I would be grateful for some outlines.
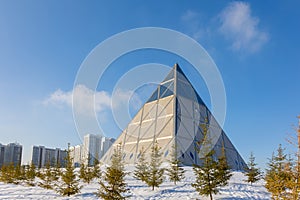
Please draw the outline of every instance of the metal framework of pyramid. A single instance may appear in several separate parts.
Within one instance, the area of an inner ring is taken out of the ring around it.
[[[202,161],[203,153],[199,152],[204,144],[198,143],[204,139],[203,124],[209,125],[209,134],[213,136],[212,145],[209,149],[215,152],[214,156],[216,160],[221,155],[223,146],[224,147],[227,160],[228,163],[233,170],[244,170],[246,166],[244,161],[216,120],[210,111],[204,103],[180,68],[176,63],[170,72],[163,81],[159,84],[157,88],[148,100],[142,107],[116,140],[112,146],[101,159],[102,163],[109,164],[115,146],[121,144],[123,152],[123,159],[126,164],[132,164],[137,162],[142,148],[146,154],[146,158],[150,156],[151,148],[156,141],[161,148],[162,156],[164,161],[169,160],[175,147],[175,154],[183,165],[192,165],[194,164],[201,165]]]

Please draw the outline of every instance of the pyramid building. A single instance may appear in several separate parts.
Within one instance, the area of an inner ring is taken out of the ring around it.
[[[169,160],[171,156],[175,156],[180,160],[182,164],[190,166],[194,164],[201,165],[203,156],[211,150],[214,150],[214,158],[217,159],[222,153],[222,149],[224,149],[228,163],[233,170],[244,170],[246,164],[223,130],[182,71],[178,64],[175,65],[163,81],[159,84],[157,88],[148,100],[137,113],[128,125],[122,132],[113,145],[102,158],[100,162],[109,164],[113,152],[116,145],[121,145],[123,152],[123,159],[126,164],[132,164],[137,162],[141,151],[145,151],[146,158],[150,156],[152,146],[156,141],[161,149],[162,156],[164,161]],[[211,138],[205,140],[204,138]]]

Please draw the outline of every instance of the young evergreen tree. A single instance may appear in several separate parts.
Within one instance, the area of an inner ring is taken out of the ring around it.
[[[84,179],[86,183],[90,183],[93,179],[94,178],[94,174],[93,167],[91,167],[87,166],[86,169],[86,174],[85,179]]]
[[[122,159],[121,146],[122,145],[118,145],[116,149],[114,149],[114,152],[111,159],[111,166],[107,167],[106,171],[103,178],[105,180],[100,180],[100,187],[98,191],[97,196],[98,196],[106,200],[118,200],[125,199],[124,193],[128,192],[128,190],[127,185],[124,179],[127,173],[125,173],[124,164]]]
[[[259,168],[255,167],[258,165],[255,162],[255,158],[252,152],[251,152],[248,164],[248,166],[245,170],[244,174],[247,176],[247,180],[246,181],[252,185],[254,183],[261,179],[262,174]]]
[[[79,178],[82,180],[84,181],[82,182],[88,183],[92,182],[91,181],[94,177],[94,175],[92,167],[89,167],[87,166],[82,162],[80,166],[79,174]]]
[[[53,170],[52,175],[53,173],[53,181],[58,181],[60,178],[62,173],[61,170],[60,162],[57,162],[54,167]]]
[[[1,172],[0,181],[6,183],[15,183],[15,168],[13,164],[14,163],[11,163],[7,165],[3,165],[1,168]]]
[[[277,150],[277,155],[275,156],[273,155],[271,160],[270,160],[268,164],[268,168],[266,171],[265,181],[266,181],[265,187],[272,195],[273,200],[274,199],[280,199],[285,198],[291,189],[292,189],[290,185],[292,178],[292,177],[288,170],[286,170],[286,167],[290,165],[290,164],[285,153],[284,154],[284,149],[279,144],[279,148]]]
[[[185,172],[183,168],[179,166],[181,165],[181,163],[179,159],[177,158],[176,147],[174,146],[172,147],[171,160],[169,160],[170,166],[171,167],[166,170],[170,180],[176,185],[176,183],[180,181],[184,178],[184,174]]]
[[[19,184],[24,177],[22,177],[22,174],[21,167],[22,166],[18,165],[14,167],[14,180],[15,178],[14,184]]]
[[[213,194],[218,194],[220,187],[227,185],[229,180],[232,175],[229,168],[226,157],[224,145],[222,147],[222,151],[221,156],[217,159],[215,159],[215,151],[211,149],[212,145],[211,143],[211,139],[208,133],[208,128],[209,126],[207,118],[204,124],[201,124],[201,128],[204,136],[202,141],[199,141],[199,146],[201,145],[203,149],[206,154],[201,158],[202,162],[203,160],[202,165],[194,165],[193,170],[196,177],[196,182],[192,184],[192,185],[200,195],[209,196],[211,200],[213,200]],[[200,152],[200,146],[199,149],[196,149],[199,154]]]
[[[81,188],[79,185],[79,181],[74,170],[75,170],[73,163],[73,160],[70,155],[70,144],[68,144],[68,147],[66,159],[66,168],[64,172],[63,171],[61,177],[62,183],[56,191],[65,196],[68,196],[73,195],[79,193]]]
[[[138,180],[140,180],[144,182],[146,182],[148,171],[148,167],[149,163],[147,162],[146,161],[144,148],[142,146],[142,150],[141,148],[139,156],[138,161],[135,167],[134,174],[133,176]]]
[[[36,169],[34,164],[33,163],[32,161],[30,165],[31,166],[27,166],[27,169],[25,173],[26,178],[26,182],[29,186],[33,186],[35,185]]]
[[[292,195],[291,199],[296,200],[298,200],[300,196],[300,116],[298,116],[299,122],[298,126],[295,128],[296,136],[292,136],[286,140],[297,149],[295,153],[295,161],[293,162],[293,166],[290,167],[289,173],[291,173],[293,178],[293,181],[291,182],[292,190]]]
[[[7,165],[6,172],[6,176],[9,183],[18,184],[23,180],[24,180],[24,174],[21,172],[23,172],[20,165],[16,165],[16,167],[13,163],[9,163],[11,164]]]
[[[81,162],[80,164],[79,177],[81,180],[84,180],[86,175],[85,172],[86,174],[86,167],[84,163],[85,162]]]
[[[284,194],[282,195],[283,197],[283,199],[294,200],[299,200],[299,191],[298,193],[296,189],[297,187],[297,181],[296,172],[297,174],[295,167],[296,167],[294,162],[290,156],[289,155],[288,161],[289,162],[285,163],[284,168],[285,173],[290,177],[287,181],[286,183],[286,187],[288,188]]]
[[[41,182],[39,182],[39,186],[46,189],[53,189],[53,186],[54,182],[53,184],[54,179],[53,172],[50,166],[50,163],[48,162],[45,167],[45,169],[42,169],[44,170],[40,172],[41,176],[40,175]]]
[[[219,188],[218,188],[220,181],[219,181],[218,164],[213,158],[213,156],[214,152],[212,151],[206,155],[203,159],[203,163],[200,167],[200,165],[194,165],[193,168],[194,173],[196,177],[196,182],[192,183],[192,187],[194,187],[199,194],[202,195],[209,196],[211,200],[213,200],[213,194],[217,194],[219,192]]]
[[[37,178],[41,178],[42,176],[42,172],[43,168],[37,168],[36,166],[35,175]],[[29,167],[29,166],[28,165],[28,167]],[[28,169],[28,168],[27,167],[27,169]]]
[[[93,178],[97,179],[101,177],[100,163],[98,157],[98,155],[96,155],[96,157],[94,159],[92,174],[92,178]]]
[[[152,187],[152,189],[153,191],[155,187],[159,187],[159,185],[163,183],[164,179],[164,170],[161,166],[162,162],[161,160],[162,154],[158,145],[157,141],[156,140],[154,145],[153,143],[151,154],[151,159],[149,165],[149,169],[146,178],[146,182],[148,186]]]
[[[17,165],[15,169],[15,178],[18,182],[19,183],[26,180],[25,167],[25,165]]]
[[[218,177],[217,177],[219,182],[217,187],[224,186],[228,185],[228,182],[232,176],[229,165],[228,165],[225,151],[224,144],[222,146],[222,150],[221,155],[218,159],[217,165]]]

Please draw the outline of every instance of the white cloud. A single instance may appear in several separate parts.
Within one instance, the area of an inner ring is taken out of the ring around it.
[[[77,112],[81,114],[90,115],[90,116],[96,114],[94,113],[100,112],[111,106],[111,98],[109,94],[105,91],[94,91],[90,89],[83,85],[77,85],[73,91],[74,92],[68,92],[66,93],[71,93],[71,97],[73,101],[73,109]]]
[[[58,106],[60,106],[64,104],[67,105],[71,106],[72,104],[72,92],[65,92],[60,89],[58,89],[42,102],[44,103],[42,104],[47,105],[52,104]]]
[[[196,40],[198,40],[204,37],[205,31],[201,25],[200,22],[201,22],[200,19],[201,17],[199,13],[191,10],[187,10],[181,17],[181,21],[186,29],[187,32]]]
[[[43,102],[44,105],[54,105],[60,107],[67,106],[71,108],[74,102],[73,107],[78,113],[91,116],[104,110],[110,108],[118,108],[123,105],[128,103],[129,100],[133,93],[132,91],[125,91],[117,89],[112,97],[108,92],[104,91],[94,91],[90,89],[83,85],[78,85],[71,91],[67,91],[65,92],[59,89],[54,92],[47,98]]]
[[[232,41],[232,48],[235,50],[247,50],[251,52],[258,51],[262,46],[264,44],[268,41],[268,34],[265,32],[259,29],[258,24],[259,26],[259,18],[252,16],[251,11],[250,4],[243,2],[232,2],[223,10],[219,16],[220,22],[221,22],[220,31],[226,38]]]

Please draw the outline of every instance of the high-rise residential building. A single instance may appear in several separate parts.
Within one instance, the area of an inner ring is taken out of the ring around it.
[[[84,140],[82,152],[83,152],[82,158],[85,164],[92,166],[94,162],[94,161],[96,157],[99,161],[101,154],[101,146],[102,136],[100,135],[88,134],[84,136]]]
[[[0,142],[0,167],[4,166],[3,165],[4,159],[4,155],[5,145],[2,145]]]
[[[0,144],[0,167],[4,166],[2,165],[7,165],[12,164],[15,166],[19,165],[21,164],[22,154],[22,145],[21,145],[17,143],[9,143],[11,144],[4,145]]]
[[[76,149],[76,146],[72,148],[74,150],[73,155],[75,166],[77,166],[76,160],[77,161],[81,160],[80,161],[79,163],[83,162],[85,164],[91,166],[94,164],[95,158],[99,160],[115,141],[113,138],[108,138],[101,135],[88,134],[84,136],[83,145],[79,147],[79,145]]]
[[[104,157],[103,156],[108,150],[112,145],[113,144],[115,140],[114,138],[102,137],[101,144],[100,154],[100,158]]]
[[[57,158],[58,157],[57,161],[58,163],[61,167],[65,167],[66,165],[67,150],[63,150],[59,149],[58,154]]]
[[[78,145],[70,147],[70,155],[73,160],[74,164],[75,167],[79,167],[81,162],[82,162],[83,158],[82,160],[82,145]]]
[[[56,166],[58,164],[63,167],[65,164],[65,159],[67,154],[66,150],[62,150],[58,148],[53,149],[44,147],[45,146],[33,146],[32,151],[32,162],[36,167],[41,168],[45,166],[45,165],[49,163],[51,167],[52,166]]]

